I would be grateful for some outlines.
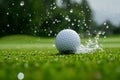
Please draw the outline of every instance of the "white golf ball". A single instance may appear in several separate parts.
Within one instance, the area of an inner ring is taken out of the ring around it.
[[[56,46],[56,47],[60,53],[67,53],[65,54],[70,53],[76,53],[77,50],[80,45],[80,38],[78,34],[76,34],[78,33],[73,30],[69,29],[65,29],[61,31],[60,31],[56,37],[56,44],[55,42]]]

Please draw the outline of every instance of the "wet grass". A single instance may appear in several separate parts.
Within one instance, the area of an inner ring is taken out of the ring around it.
[[[77,54],[63,55],[59,55],[54,45],[54,39],[52,38],[38,38],[34,37],[17,35],[18,36],[12,36],[4,37],[0,39],[0,79],[3,80],[16,80],[18,79],[17,76],[19,72],[23,72],[25,76],[24,79],[25,80],[119,80],[120,78],[120,37],[112,37],[100,40],[100,43],[103,44],[104,50],[103,52],[96,51],[95,53],[91,54]],[[82,42],[83,42],[88,39],[83,39]]]

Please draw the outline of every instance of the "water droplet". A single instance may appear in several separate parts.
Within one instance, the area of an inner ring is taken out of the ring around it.
[[[10,27],[9,23],[8,25],[7,23],[7,27]]]
[[[9,15],[9,12],[7,12],[6,15]]]
[[[14,4],[16,3],[12,3],[12,6],[16,5]]]
[[[73,26],[76,24],[72,23],[72,27]]]
[[[106,21],[105,23],[104,21],[103,25],[107,25]]]
[[[69,20],[69,17],[67,16],[66,15],[65,20]]]
[[[83,22],[85,23],[86,20],[84,18]]]
[[[31,14],[28,14],[29,17],[31,17]]]
[[[84,11],[81,11],[81,13],[84,13]]]
[[[68,27],[68,29],[71,29],[71,27]]]
[[[74,19],[75,23],[77,20],[78,19]]]
[[[54,6],[53,9],[54,11],[56,8],[56,6]]]
[[[54,8],[50,7],[51,10]]]
[[[37,30],[34,30],[34,33],[37,33]]]
[[[50,34],[51,33],[54,31],[50,30]]]
[[[102,35],[105,35],[105,32],[102,32]]]
[[[72,20],[70,19],[67,21],[70,22]]]
[[[20,6],[24,6],[25,2],[24,4],[24,1],[21,1],[20,4]]]
[[[89,20],[89,22],[92,22],[92,20]]]
[[[54,34],[55,37],[57,34]]]
[[[73,9],[72,10],[71,8],[70,13],[73,13]]]
[[[44,22],[47,24],[48,24],[48,21]]]
[[[65,18],[66,21],[70,22],[71,21],[69,17],[67,15]]]
[[[17,16],[19,16],[18,12],[16,15]]]
[[[46,31],[46,29],[43,30]]]
[[[48,36],[51,36],[51,34],[48,34]]]
[[[110,28],[108,27],[110,26],[106,26],[106,29]]]
[[[77,21],[80,23],[80,20]]]
[[[54,20],[57,22],[60,20],[56,19]]]
[[[96,37],[99,37],[102,33],[102,31],[99,31]]]
[[[53,21],[53,24],[55,24],[55,21]]]
[[[84,26],[87,26],[87,24],[84,24]]]
[[[31,18],[30,20],[29,18],[29,22],[32,22]]]
[[[90,34],[92,33],[88,32],[88,36],[92,35]]]
[[[18,79],[20,80],[24,79],[24,75],[21,71],[18,75]]]

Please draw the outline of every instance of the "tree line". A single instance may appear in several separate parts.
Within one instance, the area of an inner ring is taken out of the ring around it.
[[[0,19],[1,17],[0,26],[0,36],[2,36],[14,34],[24,34],[36,36],[56,36],[56,35],[60,30],[64,29],[69,28],[73,29],[79,33],[81,33],[85,34],[90,32],[94,35],[93,31],[96,30],[103,30],[107,32],[107,34],[119,34],[120,32],[120,28],[113,25],[109,22],[109,21],[105,23],[108,25],[100,25],[98,26],[93,19],[92,11],[87,1],[88,0],[81,0],[83,1],[79,4],[80,3],[72,3],[71,0],[64,0],[63,3],[64,5],[65,3],[65,7],[61,7],[57,6],[56,1],[56,0],[17,0],[2,0],[0,3]],[[103,29],[107,26],[109,26],[109,29]]]

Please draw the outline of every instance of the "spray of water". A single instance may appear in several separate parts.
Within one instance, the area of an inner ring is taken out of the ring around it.
[[[85,53],[92,53],[96,51],[96,50],[103,51],[103,49],[99,43],[99,38],[102,33],[101,32],[97,32],[99,33],[95,36],[97,37],[94,37],[94,40],[91,40],[90,37],[86,43],[86,45],[81,44],[80,47],[78,47],[76,54]]]

